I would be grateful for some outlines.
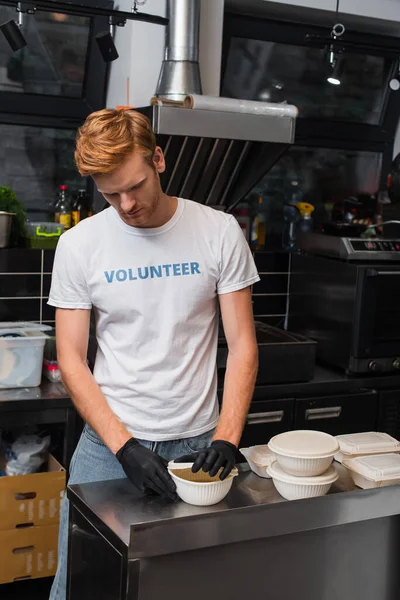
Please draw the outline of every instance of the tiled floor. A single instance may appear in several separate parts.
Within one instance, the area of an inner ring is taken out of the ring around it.
[[[44,578],[42,579],[36,579],[23,581],[10,584],[6,584],[0,585],[0,596],[1,600],[48,600],[52,579],[53,578]]]

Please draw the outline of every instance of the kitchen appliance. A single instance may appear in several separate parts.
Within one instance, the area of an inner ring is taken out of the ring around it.
[[[305,234],[298,237],[298,248],[309,253],[293,255],[290,289],[289,328],[317,341],[317,358],[344,369],[350,374],[365,373],[400,372],[400,239],[377,239],[343,238],[321,234]]]
[[[258,385],[274,383],[282,383],[308,381],[312,380],[314,375],[316,348],[316,343],[299,334],[281,330],[275,327],[256,321],[255,325],[257,342],[259,354],[259,367],[256,384]],[[228,353],[227,343],[221,327],[220,329],[217,354],[217,369],[225,370]]]

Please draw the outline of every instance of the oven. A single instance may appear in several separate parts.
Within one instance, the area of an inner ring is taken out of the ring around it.
[[[313,254],[297,254],[293,256],[290,289],[289,326],[291,330],[299,332],[317,341],[317,357],[327,363],[342,368],[349,373],[376,373],[400,371],[400,261],[395,260],[400,254],[400,242],[398,251],[394,246],[389,258],[386,256],[391,248],[383,245],[381,253],[377,247],[374,256],[368,260],[368,245],[373,242],[359,240],[354,244],[355,248],[364,245],[367,253],[363,252],[357,259],[332,256],[317,256]]]

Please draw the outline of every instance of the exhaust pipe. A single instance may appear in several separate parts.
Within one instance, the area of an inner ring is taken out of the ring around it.
[[[200,0],[167,0],[167,15],[169,22],[166,31],[165,53],[155,95],[173,100],[182,100],[187,94],[202,94],[199,64],[199,38],[200,16]]]

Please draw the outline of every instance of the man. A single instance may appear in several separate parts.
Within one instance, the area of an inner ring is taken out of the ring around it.
[[[191,201],[168,196],[161,189],[159,176],[165,169],[165,161],[147,118],[133,110],[118,111],[105,109],[89,116],[78,132],[75,159],[80,175],[91,177],[111,207],[80,223],[61,237],[56,253],[49,303],[57,308],[56,319],[58,359],[64,383],[86,425],[71,462],[69,483],[82,483],[127,477],[140,492],[156,493],[170,500],[176,499],[175,486],[166,469],[167,461],[195,452],[194,470],[204,469],[214,476],[222,467],[221,478],[226,477],[234,466],[236,453],[254,387],[258,361],[251,302],[250,286],[259,280],[252,256],[239,226],[233,217]],[[68,507],[65,501],[61,517],[59,547],[59,567],[50,596],[52,600],[65,600]],[[219,305],[229,350],[221,415],[218,415],[216,361]],[[92,306],[95,312],[98,347],[93,377],[86,363],[90,313]]]

